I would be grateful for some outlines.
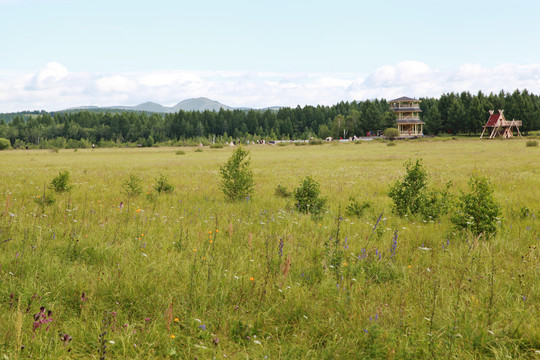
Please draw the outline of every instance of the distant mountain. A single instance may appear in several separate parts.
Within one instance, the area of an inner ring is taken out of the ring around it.
[[[115,111],[135,111],[159,113],[173,113],[181,110],[186,111],[200,111],[200,112],[208,110],[213,111],[219,111],[220,109],[229,110],[235,109],[216,101],[203,97],[199,98],[195,98],[184,100],[171,107],[167,107],[157,103],[151,102],[147,102],[134,106],[117,106],[107,107],[87,106],[83,106],[67,109],[65,111],[95,110],[108,111],[110,110]]]
[[[40,110],[9,113],[0,113],[0,119],[7,123],[11,122],[15,117],[19,116],[27,118],[48,113],[52,114],[57,113],[75,113],[85,111],[96,113],[108,112],[113,113],[120,113],[128,111],[155,113],[172,113],[180,111],[197,111],[202,112],[207,110],[216,112],[221,109],[228,110],[235,110],[248,111],[252,110],[259,111],[267,111],[265,110],[277,111],[283,107],[279,106],[274,106],[256,109],[247,107],[238,107],[234,108],[204,97],[184,100],[171,107],[166,107],[160,104],[152,102],[147,102],[134,106],[115,106],[109,107],[87,106],[81,106],[55,111],[50,111]]]
[[[202,97],[198,98],[188,99],[180,102],[172,107],[170,112],[178,112],[179,110],[190,111],[203,111],[207,110],[214,111],[219,111],[220,109],[229,110],[234,109],[230,107],[213,100]]]

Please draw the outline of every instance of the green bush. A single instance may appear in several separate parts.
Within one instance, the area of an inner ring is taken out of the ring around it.
[[[400,134],[398,129],[391,127],[393,128],[388,128],[384,130],[383,135],[386,138],[390,140],[394,140],[395,138],[399,137]]]
[[[307,214],[309,213],[314,214],[319,214],[325,210],[326,206],[326,198],[320,197],[320,185],[313,179],[308,175],[302,182],[299,187],[295,189],[293,194],[296,202],[296,206],[299,212]]]
[[[143,189],[142,188],[142,182],[141,178],[137,176],[132,174],[122,185],[127,196],[136,196],[141,194]]]
[[[9,140],[4,138],[0,138],[0,150],[5,150],[10,148],[11,147],[10,142]]]
[[[210,145],[210,149],[220,149],[224,147],[224,145],[222,144],[215,143]]]
[[[538,141],[534,140],[528,140],[526,143],[526,147],[538,147]],[[1,138],[0,140],[1,142]]]
[[[388,142],[386,146],[396,146],[396,143],[394,142],[389,142],[389,144]]]
[[[70,176],[68,171],[63,171],[65,172],[60,172],[59,175],[54,178],[49,185],[49,188],[57,192],[66,192],[68,191],[73,187],[68,184],[69,182],[69,178]]]
[[[292,195],[291,191],[284,186],[279,184],[279,185],[276,186],[275,191],[275,195],[278,197],[287,198],[292,196]]]
[[[253,173],[250,166],[249,152],[240,146],[233,153],[226,163],[220,167],[220,172],[222,176],[222,180],[220,184],[220,188],[229,200],[233,201],[237,201],[251,196],[254,188],[254,184]]]
[[[420,160],[416,160],[416,162],[409,161],[405,164],[406,168],[406,173],[402,180],[398,180],[390,189],[389,194],[394,203],[394,212],[400,216],[404,216],[408,214],[420,214],[426,219],[430,219],[437,218],[447,213],[452,203],[452,198],[449,192],[452,183],[448,182],[445,189],[441,191],[427,188],[428,175]]]
[[[196,152],[202,152],[204,151],[200,148],[197,148],[193,151]]]
[[[488,178],[476,175],[472,175],[469,181],[471,192],[467,194],[462,194],[458,202],[458,210],[451,219],[452,223],[459,229],[465,229],[470,231],[477,236],[484,233],[485,238],[497,232],[496,224],[498,217],[501,213],[500,207],[493,198],[493,192]]]
[[[446,185],[445,189],[440,191],[434,190],[425,190],[422,194],[420,201],[419,212],[423,217],[425,219],[434,219],[438,218],[442,215],[447,214],[451,207],[453,203],[453,196],[449,192],[450,187],[452,186],[452,182],[450,180]]]
[[[349,204],[346,208],[346,213],[348,216],[352,216],[361,217],[366,209],[370,208],[371,206],[370,202],[365,201],[361,203],[357,202],[355,198],[354,197],[350,197],[349,199],[350,203]]]
[[[34,199],[35,202],[42,207],[54,205],[55,201],[54,195],[48,192],[44,192],[43,196],[37,195]]]
[[[185,151],[181,150],[177,150],[176,153],[176,155],[185,155],[186,154]]]
[[[160,194],[163,193],[170,193],[174,191],[174,186],[170,183],[168,179],[165,175],[161,174],[157,179],[156,177],[156,183],[153,187],[156,192]]]
[[[422,193],[427,184],[427,172],[422,165],[421,160],[417,160],[414,164],[410,159],[405,165],[406,169],[406,173],[402,180],[397,180],[390,189],[389,194],[388,194],[394,203],[394,212],[400,216],[403,216],[409,213],[413,214],[418,213],[420,208],[423,194]]]

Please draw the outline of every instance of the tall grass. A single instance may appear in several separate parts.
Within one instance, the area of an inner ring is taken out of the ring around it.
[[[458,142],[407,141],[394,148],[381,143],[324,145],[311,147],[249,146],[256,187],[252,197],[237,203],[226,202],[219,188],[219,168],[232,154],[230,147],[176,157],[174,149],[160,148],[63,151],[56,153],[40,150],[2,152],[0,170],[0,357],[15,358],[226,358],[426,358],[536,358],[540,349],[540,304],[538,211],[540,158],[531,156],[523,141],[485,142],[463,139]],[[470,173],[489,175],[503,213],[495,236],[488,241],[454,230],[447,215],[433,221],[393,215],[388,187],[403,175],[405,160],[421,158],[432,182],[440,187],[452,179],[454,192],[466,191]],[[297,212],[290,200],[273,195],[278,183],[291,189],[307,176],[316,178],[329,207],[319,220]],[[34,200],[60,171],[69,171],[72,191],[55,195],[55,203],[42,207]],[[358,217],[348,217],[342,213],[353,197],[373,204]],[[166,176],[176,192],[153,196],[153,184],[160,175]],[[143,193],[127,195],[122,185],[132,174],[141,179]]]

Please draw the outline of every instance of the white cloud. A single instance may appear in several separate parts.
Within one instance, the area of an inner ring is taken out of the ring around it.
[[[100,78],[96,81],[97,90],[101,91],[111,93],[109,92],[124,93],[136,91],[138,86],[137,82],[132,80],[125,76],[119,75],[113,75]]]
[[[0,112],[42,109],[53,111],[83,105],[111,106],[116,105],[135,105],[149,100],[171,106],[184,99],[203,96],[217,100],[227,105],[251,107],[311,105],[330,105],[343,101],[361,100],[377,98],[391,99],[402,95],[417,97],[437,97],[446,92],[469,91],[475,94],[479,89],[485,93],[528,88],[531,93],[540,94],[540,63],[523,66],[504,64],[489,68],[476,64],[464,64],[457,69],[439,70],[417,60],[381,66],[368,74],[328,74],[304,73],[189,71],[177,70],[140,73],[117,73],[105,74],[78,72],[71,72],[62,64],[55,62],[48,63],[33,74],[11,74],[3,70],[0,74]]]
[[[47,64],[38,71],[30,80],[25,87],[26,90],[41,90],[61,85],[60,82],[68,76],[68,69],[61,64],[57,62],[52,62]]]

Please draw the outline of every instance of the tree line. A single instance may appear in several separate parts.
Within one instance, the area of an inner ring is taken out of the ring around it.
[[[109,146],[128,143],[151,146],[155,143],[175,143],[189,140],[224,141],[247,139],[301,139],[334,137],[341,138],[371,134],[395,125],[395,114],[390,111],[386,99],[344,102],[329,106],[284,107],[277,110],[229,110],[193,112],[185,111],[164,114],[128,111],[115,113],[101,111],[39,112],[12,114],[0,114],[0,138],[7,138],[13,147],[19,147],[29,145],[33,147],[86,147],[93,143]],[[504,109],[507,119],[523,120],[522,133],[540,129],[540,97],[529,92],[516,90],[512,93],[504,93],[484,95],[481,91],[474,95],[468,92],[443,94],[440,98],[421,98],[421,119],[426,123],[424,134],[478,134],[489,117],[488,110]]]

